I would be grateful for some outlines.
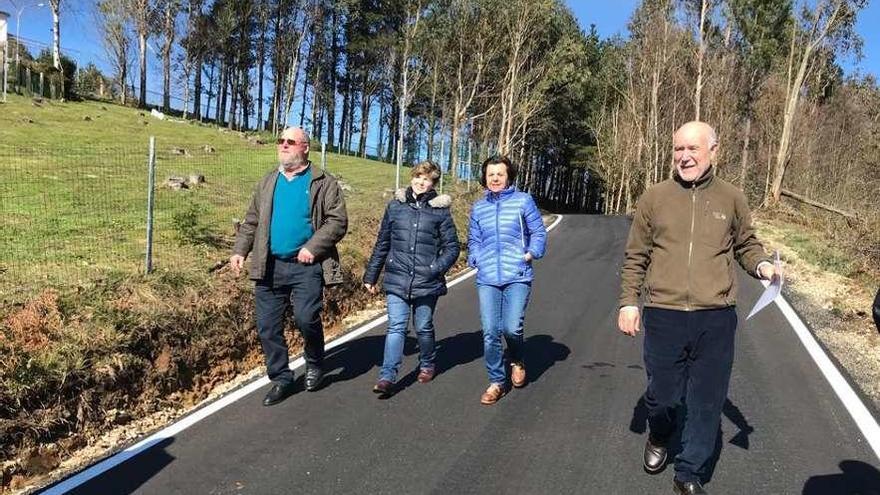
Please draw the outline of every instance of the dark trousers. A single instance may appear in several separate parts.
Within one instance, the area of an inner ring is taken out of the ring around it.
[[[324,356],[324,338],[321,316],[323,289],[323,275],[321,265],[317,263],[305,265],[292,260],[272,259],[268,263],[266,277],[255,284],[255,308],[258,330],[269,378],[276,383],[284,384],[293,383],[293,373],[289,368],[288,346],[284,335],[285,315],[288,308],[292,305],[294,321],[305,342],[305,358],[308,365],[321,367]]]
[[[645,307],[644,314],[645,333],[644,357],[648,379],[645,401],[652,440],[663,443],[671,436],[676,427],[675,411],[684,396],[686,415],[681,438],[682,449],[675,459],[676,478],[682,481],[704,480],[709,461],[714,452],[723,404],[726,399],[734,356],[735,332],[738,321],[733,307],[689,312]]]

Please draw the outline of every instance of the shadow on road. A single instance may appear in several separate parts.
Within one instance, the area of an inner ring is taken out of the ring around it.
[[[435,342],[435,379],[447,371],[457,366],[467,364],[482,356],[482,333],[478,331],[457,333]],[[394,396],[416,382],[419,371],[418,367],[416,367],[397,380]],[[418,352],[417,339],[413,338],[411,344],[408,337],[405,349],[405,354],[414,354]]]
[[[384,348],[385,334],[381,335],[374,335],[358,338],[334,348],[325,356],[324,367],[326,375],[324,387],[329,387],[335,383],[354,379],[368,372],[376,366],[381,364]],[[405,349],[412,347],[412,343],[406,342]]]
[[[570,353],[570,349],[565,345],[555,341],[551,335],[541,334],[528,336],[525,340],[524,352],[525,354],[524,359],[527,370],[528,383],[537,382],[544,373],[556,363],[567,359]]]
[[[739,430],[728,442],[747,451],[750,445],[749,435],[755,431],[741,411],[728,397],[722,407],[722,414],[730,420]],[[629,428],[633,433],[642,434],[646,433],[648,429],[648,411],[643,394],[641,395],[633,409],[633,412]],[[707,465],[707,473],[703,480],[704,484],[711,481],[723,447],[723,433],[720,423],[716,438],[714,452]],[[668,450],[670,464],[674,462],[675,456],[681,452],[681,435],[683,424],[679,421],[676,429],[669,441]],[[687,412],[686,407],[682,405],[676,409],[675,418],[685,418]]]
[[[165,449],[174,442],[174,438],[167,438],[158,441],[145,451],[129,460],[67,492],[67,494],[88,494],[103,493],[126,494],[132,493],[175,460]]]
[[[860,461],[846,460],[839,463],[841,473],[814,476],[809,478],[805,484],[802,493],[804,495],[880,495],[880,472],[875,467]]]

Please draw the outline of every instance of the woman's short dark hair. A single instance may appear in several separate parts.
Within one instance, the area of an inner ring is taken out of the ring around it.
[[[482,164],[480,183],[485,189],[487,186],[486,175],[488,166],[491,165],[504,164],[506,167],[508,178],[508,186],[514,183],[516,179],[518,171],[517,167],[513,164],[507,156],[501,155],[493,155],[485,160]]]

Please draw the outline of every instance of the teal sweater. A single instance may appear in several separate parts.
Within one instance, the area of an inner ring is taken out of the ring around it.
[[[295,257],[300,249],[313,236],[313,229],[311,224],[309,204],[309,188],[312,176],[310,167],[288,181],[283,174],[279,174],[275,184],[270,231],[270,249],[272,254],[280,258],[288,258]]]

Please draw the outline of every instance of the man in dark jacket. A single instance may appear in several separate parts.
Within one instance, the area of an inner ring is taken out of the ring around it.
[[[382,397],[391,394],[402,360],[403,346],[411,312],[419,343],[420,359],[419,383],[426,383],[434,379],[435,367],[433,313],[438,297],[447,293],[445,275],[458,258],[460,250],[455,226],[450,212],[451,198],[447,195],[438,195],[433,186],[440,177],[440,168],[430,162],[425,162],[413,167],[410,187],[398,190],[386,209],[372,254],[365,270],[363,281],[366,288],[372,293],[376,293],[376,284],[383,266],[385,270],[383,285],[386,295],[388,314],[388,324],[383,363],[374,391]]]
[[[346,233],[348,220],[343,194],[335,178],[314,167],[308,159],[310,139],[302,128],[287,128],[277,141],[278,167],[263,177],[255,188],[251,204],[237,235],[230,264],[235,273],[239,273],[247,256],[251,255],[249,275],[255,282],[256,320],[268,374],[274,385],[262,403],[267,406],[276,405],[294,392],[294,377],[289,365],[288,347],[284,334],[285,313],[292,304],[295,321],[305,343],[305,357],[307,364],[305,386],[308,391],[318,390],[323,377],[324,337],[321,317],[323,286],[343,282],[336,245]]]
[[[714,130],[703,122],[689,122],[674,134],[675,177],[648,188],[640,199],[630,232],[621,273],[622,285],[618,325],[622,332],[634,337],[640,328],[639,296],[644,285],[644,355],[648,382],[645,394],[650,432],[644,451],[644,468],[651,473],[661,472],[666,461],[666,443],[676,427],[675,409],[683,395],[687,406],[681,451],[675,460],[674,490],[681,494],[702,494],[708,463],[713,453],[722,407],[726,398],[734,355],[736,284],[733,257],[750,275],[768,280],[779,275],[755,236],[746,199],[740,190],[716,177],[711,165],[717,152],[717,138]]]

